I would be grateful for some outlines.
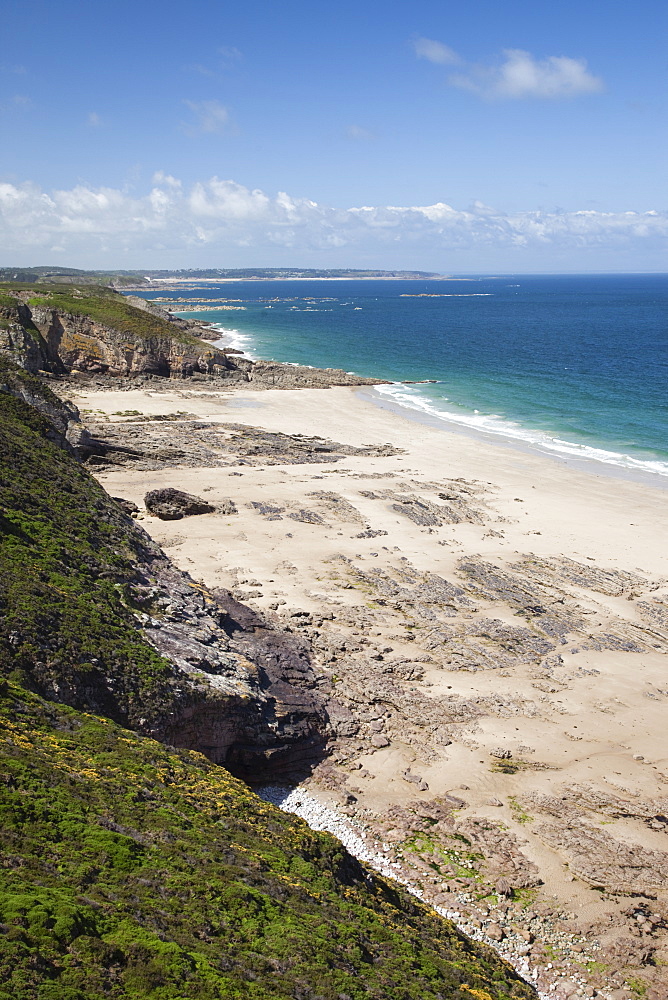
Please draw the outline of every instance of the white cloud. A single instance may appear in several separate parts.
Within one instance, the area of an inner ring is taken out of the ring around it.
[[[351,139],[363,141],[368,140],[372,140],[376,138],[375,134],[371,131],[363,127],[356,124],[351,124],[346,130],[346,136]]]
[[[221,68],[229,68],[243,59],[242,53],[235,46],[222,46],[218,48],[218,52],[221,57]]]
[[[194,216],[229,222],[234,221],[256,220],[267,216],[271,203],[269,197],[259,190],[251,190],[230,180],[220,180],[215,177],[204,183],[198,182],[193,187],[188,199],[188,204]]]
[[[413,40],[412,44],[415,52],[418,58],[425,59],[433,63],[444,65],[452,65],[460,63],[461,59],[457,53],[450,47],[436,40],[430,39],[423,37],[418,37]]]
[[[668,212],[529,211],[507,214],[478,202],[463,211],[444,202],[423,206],[368,206],[338,209],[280,192],[274,196],[216,176],[187,187],[170,175],[158,171],[147,194],[134,196],[121,189],[77,186],[67,190],[44,191],[32,184],[0,183],[0,239],[6,263],[28,264],[55,246],[62,248],[61,261],[76,266],[161,266],[188,267],[225,262],[229,264],[312,262],[327,266],[367,266],[372,259],[379,266],[426,267],[433,270],[525,270],[626,268],[632,270],[661,268],[668,245]]]
[[[190,64],[183,67],[187,71],[193,72],[210,79],[216,79],[221,77],[224,73],[232,71],[243,59],[243,55],[236,47],[230,46],[220,46],[217,51],[219,57],[217,67],[213,68],[201,63]]]
[[[496,64],[487,65],[466,62],[451,48],[436,40],[419,37],[412,42],[416,56],[441,65],[462,65],[461,71],[450,75],[448,82],[453,86],[470,91],[486,99],[565,98],[602,92],[605,88],[602,79],[591,74],[588,70],[586,60],[562,56],[550,56],[539,60],[523,49],[503,49],[503,58]]]
[[[541,60],[534,58],[530,53],[520,49],[504,49],[504,60],[496,67],[469,66],[464,72],[452,75],[449,82],[453,85],[473,92],[485,98],[517,99],[528,98],[568,98],[580,95],[599,93],[604,89],[604,81],[588,72],[586,60],[560,56],[551,56]]]
[[[95,112],[89,112],[87,116],[87,123],[92,127],[96,127],[101,124],[101,120],[99,115]]]
[[[161,185],[174,188],[181,188],[182,182],[178,179],[161,171],[156,171],[152,177],[152,183],[156,185]]]
[[[230,119],[229,113],[226,107],[216,100],[197,101],[183,100],[185,104],[193,114],[195,122],[187,123],[184,127],[189,134],[206,133],[204,134],[221,133],[228,127]]]
[[[17,94],[3,101],[0,101],[0,111],[6,112],[28,110],[33,107],[33,102],[31,98],[22,94]]]

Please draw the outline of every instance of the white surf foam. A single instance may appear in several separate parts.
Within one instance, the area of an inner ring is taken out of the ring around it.
[[[631,471],[647,473],[668,478],[668,463],[658,460],[636,458],[627,454],[565,440],[542,431],[524,427],[518,423],[507,420],[495,414],[463,413],[441,407],[432,399],[404,383],[392,383],[375,387],[375,392],[391,399],[402,406],[428,415],[446,424],[454,424],[476,431],[519,442],[548,453],[585,461],[602,463]]]
[[[234,328],[227,328],[217,324],[213,324],[211,329],[221,333],[221,338],[213,343],[213,346],[221,348],[228,348],[242,351],[246,357],[256,361],[255,355],[251,352],[253,340],[252,336]]]

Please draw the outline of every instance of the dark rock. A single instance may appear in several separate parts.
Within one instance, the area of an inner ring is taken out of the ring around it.
[[[233,500],[229,499],[224,499],[218,503],[216,509],[220,513],[227,516],[237,514],[238,510]]]
[[[165,488],[157,490],[150,491],[144,496],[147,512],[164,520],[175,520],[188,516],[213,512],[217,509],[205,500],[173,488]]]
[[[500,878],[496,883],[495,887],[496,891],[499,895],[507,897],[512,895],[512,887],[509,881],[505,878]]]
[[[99,447],[103,449],[108,462],[144,470],[154,470],[176,466],[201,467],[255,466],[334,463],[349,455],[376,457],[402,453],[390,445],[368,446],[357,448],[317,437],[268,431],[239,424],[201,421],[186,412],[154,415],[139,415],[113,422],[89,422],[89,427]],[[351,514],[344,519],[363,521],[354,509],[333,494],[323,494],[317,498],[340,519],[342,513]],[[284,512],[280,506],[272,511],[270,504],[253,504],[262,515],[277,516]],[[131,388],[134,384],[130,378],[125,388]]]
[[[139,512],[140,508],[133,502],[124,498],[116,497],[111,498],[129,515],[135,514]]]

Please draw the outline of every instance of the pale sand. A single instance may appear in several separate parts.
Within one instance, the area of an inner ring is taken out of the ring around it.
[[[353,776],[359,804],[382,815],[390,805],[452,793],[466,799],[466,815],[488,816],[516,834],[526,857],[537,864],[544,882],[543,897],[583,918],[628,906],[623,897],[608,900],[565,866],[577,867],[571,847],[557,848],[536,832],[549,817],[535,813],[530,822],[512,802],[530,791],[562,796],[575,783],[634,802],[667,798],[668,744],[666,733],[668,629],[641,618],[636,605],[666,598],[667,492],[633,482],[576,471],[558,461],[426,426],[374,405],[349,388],[254,392],[243,388],[222,394],[184,389],[164,391],[88,392],[73,396],[78,406],[106,414],[135,409],[147,414],[186,410],[208,420],[242,423],[275,431],[323,436],[356,446],[388,442],[406,451],[398,457],[351,457],[334,464],[212,468],[184,468],[142,472],[124,468],[99,473],[108,492],[142,504],[146,490],[170,485],[215,501],[233,498],[240,512],[232,517],[212,514],[169,523],[145,515],[141,523],[179,565],[210,586],[238,587],[237,593],[255,592],[248,602],[272,617],[270,606],[336,614],[321,627],[362,644],[364,657],[379,649],[386,660],[419,656],[420,639],[407,640],[400,615],[373,605],[373,596],[346,582],[346,563],[330,561],[341,554],[361,570],[400,568],[402,555],[415,567],[462,585],[454,566],[463,555],[477,554],[503,568],[529,552],[542,557],[566,556],[589,567],[629,571],[643,578],[616,597],[569,585],[564,606],[579,604],[592,623],[592,634],[620,629],[620,622],[643,626],[643,652],[585,649],[587,628],[554,650],[564,660],[549,679],[536,665],[518,662],[506,669],[452,670],[432,646],[423,679],[403,684],[425,703],[438,697],[485,698],[481,714],[448,746],[429,746],[429,733],[401,737],[401,718],[393,717],[390,746],[367,753],[369,732],[350,741],[369,776]],[[410,490],[440,504],[434,485],[461,478],[485,488],[470,503],[484,514],[485,524],[464,523],[422,528],[392,509],[390,500],[360,497],[360,490],[408,492],[409,481],[433,485]],[[617,818],[609,812],[589,813],[587,821],[620,843],[660,852],[658,867],[668,860],[666,834],[634,817]],[[388,532],[372,539],[352,537],[365,526],[338,519],[308,493],[332,490],[352,504],[372,528]],[[325,526],[286,518],[271,521],[247,505],[255,501],[320,512]],[[478,610],[455,620],[491,617],[526,629],[528,622],[503,603],[474,597]],[[502,747],[533,765],[514,774],[495,773],[489,751]],[[409,764],[430,786],[422,793],[400,776]],[[351,615],[345,610],[359,608],[359,629]]]

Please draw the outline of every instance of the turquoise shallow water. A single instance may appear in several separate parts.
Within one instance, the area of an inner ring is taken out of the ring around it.
[[[218,323],[227,336],[253,356],[322,367],[336,367],[393,381],[379,391],[401,404],[441,420],[493,434],[545,450],[668,477],[668,275],[570,275],[434,280],[227,282],[177,294],[195,299],[224,297],[245,308],[232,312],[198,312],[192,315]],[[427,385],[405,385],[409,381],[434,380]]]

